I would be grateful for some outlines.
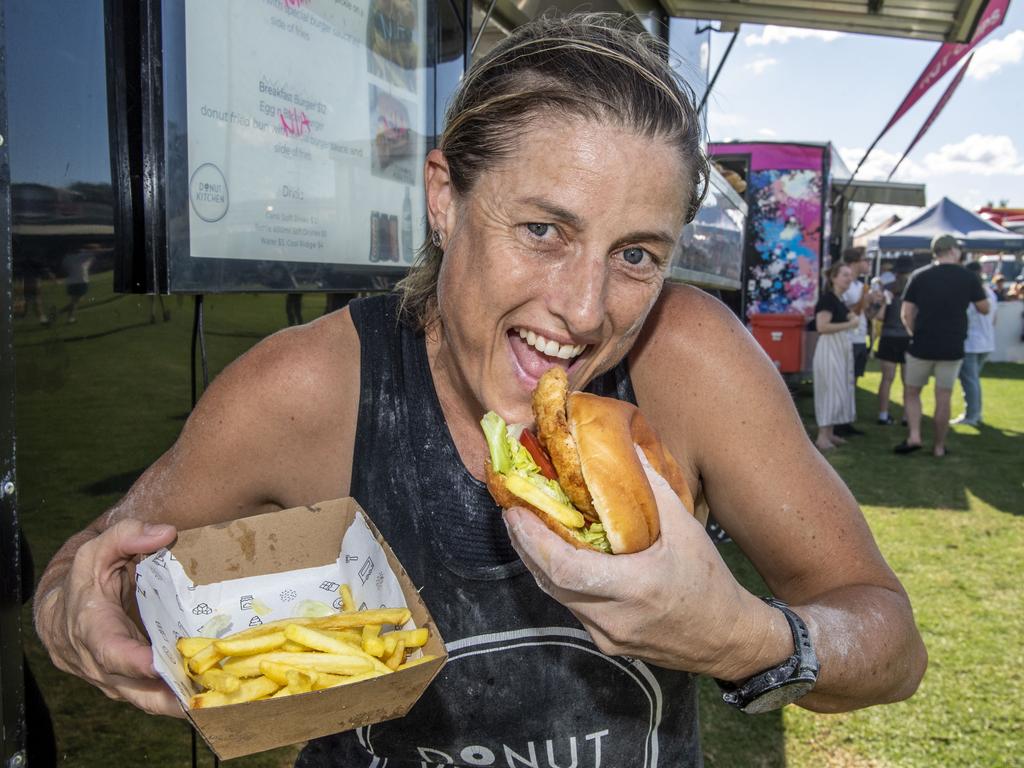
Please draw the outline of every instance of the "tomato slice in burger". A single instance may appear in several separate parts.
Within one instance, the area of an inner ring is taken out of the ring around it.
[[[530,430],[524,429],[519,438],[521,443],[530,454],[544,476],[548,479],[558,481],[557,473],[549,458],[537,439]]]

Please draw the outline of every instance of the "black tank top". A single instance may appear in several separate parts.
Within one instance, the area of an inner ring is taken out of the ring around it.
[[[634,659],[602,655],[572,613],[541,591],[511,546],[499,510],[482,482],[474,478],[462,463],[447,426],[433,384],[423,335],[399,323],[396,295],[353,301],[349,307],[361,344],[361,389],[350,492],[374,521],[421,592],[447,644],[449,662],[406,717],[309,742],[295,764],[301,768],[393,768],[431,765],[498,766],[509,768],[629,768],[701,766],[695,676],[655,667]],[[624,362],[589,385],[588,391],[636,402]]]

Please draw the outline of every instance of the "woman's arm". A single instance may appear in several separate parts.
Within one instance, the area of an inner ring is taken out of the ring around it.
[[[832,321],[833,313],[828,310],[818,311],[815,317],[816,329],[819,334],[828,334],[846,331],[856,328],[859,322],[858,317],[854,315],[846,321],[833,323]]]
[[[217,377],[190,417],[176,443],[140,477],[121,501],[84,530],[69,539],[50,562],[40,580],[35,603],[35,628],[56,666],[86,679],[112,698],[124,699],[149,712],[181,716],[180,706],[152,669],[152,652],[140,627],[130,618],[135,612],[133,580],[136,557],[169,545],[179,530],[335,497],[346,493],[349,474],[355,403],[351,397],[352,373],[358,393],[358,365],[338,366],[336,360],[358,360],[358,340],[346,315],[279,333],[256,346]]]
[[[792,604],[809,625],[822,666],[818,684],[800,705],[824,711],[836,711],[908,697],[917,687],[926,665],[926,655],[905,591],[881,555],[853,496],[825,459],[813,447],[782,380],[754,342],[723,305],[698,291],[677,289],[667,292],[661,323],[667,328],[697,326],[701,331],[682,342],[677,333],[658,333],[657,343],[651,342],[652,361],[677,360],[675,393],[664,375],[653,378],[657,409],[647,415],[658,424],[673,425],[673,435],[691,435],[680,448],[696,460],[711,511],[752,562],[775,595]],[[758,651],[742,672],[750,675],[773,664],[755,640],[747,649]],[[783,623],[782,642],[791,653],[791,640]],[[681,405],[664,409],[667,397]],[[779,641],[778,623],[773,630],[773,642]],[[644,381],[636,382],[640,398]]]
[[[713,514],[745,552],[777,597],[791,604],[807,623],[822,666],[816,689],[799,704],[822,711],[839,711],[905,698],[915,691],[927,659],[905,592],[879,552],[853,497],[809,441],[788,393],[773,366],[748,333],[721,303],[694,289],[669,287],[648,323],[642,342],[631,356],[631,375],[641,408],[683,466],[693,488],[698,476]],[[572,549],[529,514],[514,509],[505,514],[515,545],[542,587],[573,611],[606,653],[633,655],[656,664],[738,681],[777,665],[794,651],[785,617],[742,587],[729,571],[703,527],[677,503],[665,498],[660,506],[662,535],[652,548],[634,555],[608,556]]]

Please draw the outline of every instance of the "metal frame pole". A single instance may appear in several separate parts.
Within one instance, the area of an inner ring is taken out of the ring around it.
[[[20,617],[22,605],[20,538],[15,475],[15,384],[13,360],[13,286],[11,232],[10,168],[7,140],[6,21],[4,5],[0,5],[0,357],[4,362],[0,367],[0,714],[2,718],[0,734],[0,758],[5,767],[20,768],[26,764],[26,736],[23,659]]]

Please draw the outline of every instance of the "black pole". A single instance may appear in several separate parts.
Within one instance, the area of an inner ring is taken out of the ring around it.
[[[708,98],[727,59],[737,38],[739,29],[737,29],[733,34],[709,84],[697,109],[698,116],[704,107]]]
[[[886,132],[887,128],[880,133],[867,149],[855,168],[850,177],[840,191],[840,196],[844,195],[846,191],[852,183],[857,173],[861,168],[871,152],[877,145]]]
[[[489,6],[487,8],[480,27],[473,41],[470,53],[474,53],[480,41],[495,7],[497,0],[490,0]]]
[[[893,167],[889,173],[886,179],[887,182],[891,180],[897,170],[909,154],[909,150],[903,154],[903,155]],[[862,216],[854,228],[854,233],[859,228],[870,211],[874,204],[875,203],[869,203]]]
[[[463,6],[463,16],[464,22],[463,26],[464,36],[464,72],[467,72],[471,63],[473,47],[473,0],[465,0]]]

